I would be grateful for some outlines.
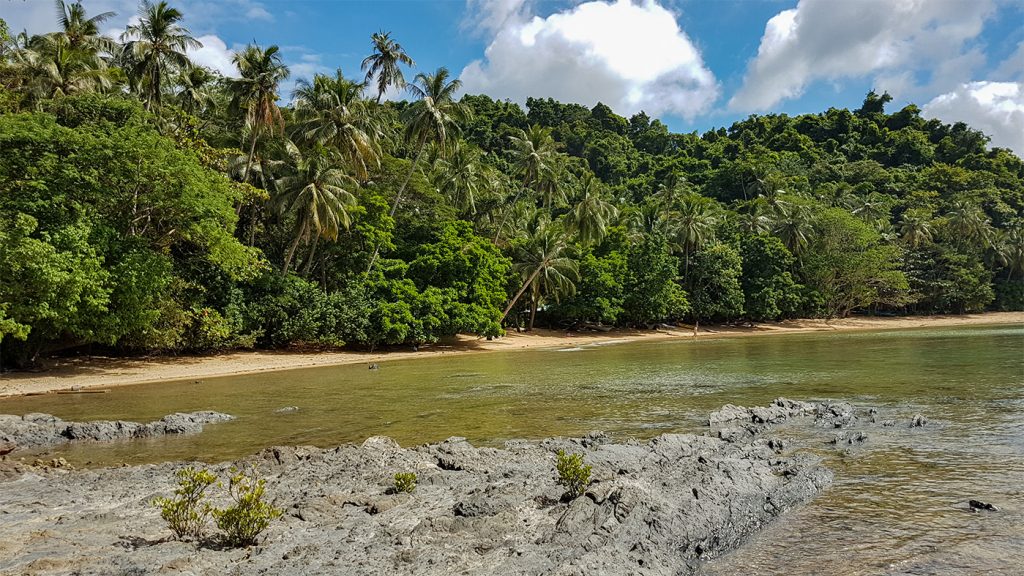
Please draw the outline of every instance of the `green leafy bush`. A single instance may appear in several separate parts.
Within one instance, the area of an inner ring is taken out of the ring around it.
[[[281,516],[284,511],[264,501],[265,481],[259,478],[254,468],[247,473],[232,467],[229,491],[234,504],[226,508],[211,510],[218,528],[224,532],[225,542],[231,546],[241,547],[255,544],[260,534],[270,525],[271,521]]]
[[[417,475],[414,473],[398,473],[394,475],[394,484],[393,489],[395,493],[411,493],[415,490],[417,483]]]
[[[156,498],[152,503],[161,508],[161,515],[177,538],[196,537],[201,536],[211,509],[208,504],[203,502],[207,488],[216,482],[216,475],[204,469],[198,470],[192,467],[187,467],[175,473],[179,479],[179,486],[176,490],[173,498]]]
[[[590,482],[590,477],[592,469],[590,465],[584,465],[582,454],[566,454],[563,450],[559,450],[557,454],[557,459],[556,468],[558,475],[558,483],[566,487],[568,496],[573,499],[583,494]]]

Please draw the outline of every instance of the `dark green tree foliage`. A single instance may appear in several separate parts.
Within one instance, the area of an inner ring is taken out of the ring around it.
[[[416,345],[460,332],[494,336],[511,325],[570,326],[592,323],[641,326],[684,319],[757,321],[876,312],[923,313],[1022,308],[1024,295],[1024,162],[1008,150],[988,148],[988,137],[964,124],[925,120],[915,105],[887,114],[888,94],[869,93],[860,108],[801,115],[760,114],[706,133],[675,134],[643,111],[625,119],[610,108],[528,98],[525,106],[480,95],[456,97],[458,84],[443,67],[433,74],[403,69],[413,61],[387,32],[376,35],[370,86],[341,74],[299,79],[296,104],[279,108],[281,81],[289,75],[276,48],[253,45],[236,59],[240,79],[225,79],[188,62],[189,35],[173,5],[143,5],[144,19],[125,39],[129,49],[99,34],[95,24],[111,17],[68,3],[54,33],[13,41],[0,20],[0,342],[6,362],[29,363],[39,352],[91,344],[127,351],[205,351],[236,347]],[[379,92],[402,85],[407,70],[415,102],[385,102]],[[143,29],[159,19],[172,28]]]
[[[753,236],[744,236],[741,247],[742,274],[740,279],[744,296],[746,315],[752,320],[761,321],[795,317],[801,308],[801,286],[796,283],[790,271],[796,260],[778,238],[765,234]]]
[[[740,283],[740,277],[742,273],[742,261],[739,253],[727,244],[719,243],[697,252],[694,256],[687,280],[688,292],[693,316],[702,320],[730,320],[740,317],[744,311],[744,292]]]
[[[679,319],[689,311],[689,304],[685,293],[677,282],[679,266],[679,260],[670,254],[667,240],[662,236],[656,234],[645,238],[640,242],[630,248],[628,253],[626,277],[623,283],[623,310],[621,317],[625,323],[637,326],[646,326],[654,323]]]
[[[177,273],[176,268],[195,261],[215,267],[237,282],[253,276],[262,266],[256,251],[246,248],[233,238],[235,190],[225,176],[205,167],[193,152],[181,149],[145,122],[141,106],[117,101],[107,112],[99,98],[63,99],[56,116],[45,113],[0,116],[0,219],[9,238],[1,251],[9,260],[0,276],[0,289],[10,319],[33,328],[24,344],[8,347],[7,354],[22,363],[49,345],[85,343],[171,349],[188,348],[187,333],[200,328],[210,317],[204,310],[203,289]],[[68,119],[74,128],[59,124],[57,118]]]
[[[854,309],[879,304],[901,306],[909,301],[907,280],[900,268],[900,252],[896,246],[882,244],[877,232],[848,212],[838,209],[830,209],[819,215],[814,238],[804,257],[803,269],[807,285],[821,297],[826,316],[844,316]]]

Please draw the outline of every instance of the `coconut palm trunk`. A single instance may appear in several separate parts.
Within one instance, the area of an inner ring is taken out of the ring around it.
[[[531,275],[524,283],[503,312],[500,322],[504,322],[504,321],[509,313],[529,286],[534,282],[546,263],[543,263],[537,267]]]

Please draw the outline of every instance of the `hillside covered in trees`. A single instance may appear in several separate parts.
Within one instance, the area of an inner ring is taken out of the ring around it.
[[[139,21],[116,40],[99,34],[105,14],[87,15],[81,5],[57,3],[64,14],[51,34],[28,37],[0,29],[0,339],[4,365],[30,366],[41,353],[93,344],[122,351],[196,352],[296,344],[368,346],[424,343],[461,331],[494,337],[513,327],[651,324],[844,316],[853,313],[959,313],[1024,307],[1024,162],[1006,149],[989,149],[986,136],[968,126],[923,119],[914,105],[888,113],[889,95],[870,92],[859,110],[831,109],[818,114],[755,116],[709,133],[675,134],[643,113],[624,119],[601,103],[592,108],[533,98],[525,106],[460,93],[460,83],[444,68],[416,73],[414,61],[388,33],[372,36],[363,70],[299,79],[293,95],[279,90],[289,73],[276,46],[252,45],[235,55],[239,78],[224,78],[189,62],[186,51],[196,45],[177,10],[163,2],[141,5]],[[382,101],[382,92],[403,88],[407,101]]]

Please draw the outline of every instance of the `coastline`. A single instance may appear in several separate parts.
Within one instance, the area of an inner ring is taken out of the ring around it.
[[[530,333],[509,333],[504,337],[490,341],[470,335],[460,335],[435,344],[421,346],[419,350],[369,352],[345,351],[241,351],[212,356],[190,356],[135,358],[118,358],[87,356],[49,360],[49,370],[39,373],[13,373],[0,375],[0,398],[30,394],[55,393],[61,391],[99,389],[147,383],[232,376],[297,369],[499,351],[569,347],[601,343],[676,339],[685,341],[694,339],[692,327],[675,329],[639,330],[614,330],[602,333],[582,333],[559,330],[536,330]],[[1024,324],[1024,312],[994,312],[990,313],[952,316],[859,317],[828,320],[796,320],[758,324],[752,327],[710,325],[701,327],[697,339],[763,336],[763,335],[832,331],[883,330],[997,324]]]

